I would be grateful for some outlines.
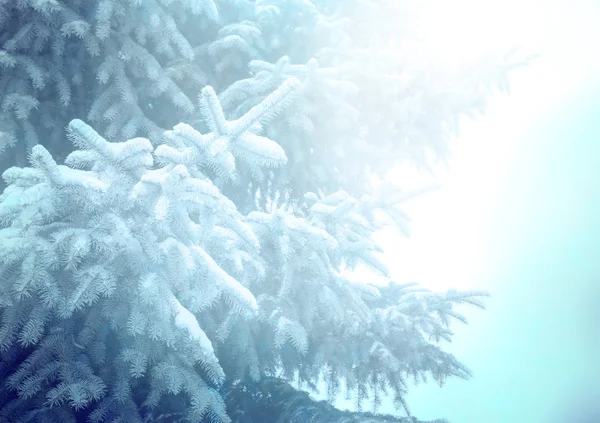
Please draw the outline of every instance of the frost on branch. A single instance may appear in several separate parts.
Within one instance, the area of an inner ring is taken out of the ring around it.
[[[368,183],[372,172],[381,175],[406,160],[427,166],[426,152],[442,155],[461,115],[482,111],[490,85],[505,87],[506,57],[439,71],[430,49],[410,50],[413,17],[403,1],[213,0],[43,0],[0,3],[0,149],[5,151],[0,167],[14,166],[3,173],[7,187],[0,199],[0,360],[0,380],[11,380],[8,393],[0,395],[0,420],[19,415],[25,420],[70,421],[85,414],[93,423],[119,419],[130,422],[170,419],[228,421],[221,390],[228,383],[251,388],[269,375],[313,385],[324,380],[332,397],[343,383],[357,393],[357,406],[371,393],[375,404],[387,390],[403,408],[407,378],[468,376],[468,371],[436,345],[451,336],[449,321],[462,318],[452,307],[461,302],[477,303],[477,294],[435,294],[398,286],[376,287],[371,280],[347,273],[364,264],[385,279],[389,276],[372,235],[383,226],[382,214],[407,233],[407,218],[399,204],[411,194],[392,189],[373,195]],[[63,141],[66,122],[75,151]],[[179,409],[162,413],[165,403]]]
[[[220,153],[229,157],[233,165],[237,156],[257,166],[274,164],[286,156],[276,142],[256,134],[259,123],[288,104],[296,82],[291,80],[237,121],[219,120],[220,103],[209,86],[203,90],[205,114],[214,131],[204,135],[183,124],[165,134],[164,143],[155,150],[146,138],[135,138],[119,143],[109,142],[81,120],[70,121],[67,135],[78,148],[66,158],[66,165],[58,165],[43,146],[34,147],[30,156],[31,168],[9,168],[3,175],[8,187],[0,198],[0,275],[5,282],[0,290],[0,347],[3,352],[17,351],[21,347],[36,346],[32,355],[10,377],[19,398],[0,411],[0,417],[15,407],[47,406],[59,414],[86,408],[96,418],[108,412],[128,417],[128,421],[140,421],[141,415],[133,413],[135,387],[140,379],[149,385],[144,404],[149,410],[157,407],[166,395],[182,395],[190,402],[189,419],[200,422],[207,413],[219,421],[229,421],[217,389],[226,378],[213,345],[218,341],[214,326],[235,320],[240,324],[257,315],[259,305],[250,289],[265,273],[259,254],[260,243],[251,226],[206,174],[214,169]],[[52,353],[57,335],[66,340],[65,347],[78,353],[73,357]],[[59,377],[62,364],[81,367],[79,373]],[[25,363],[40,361],[43,356],[43,364],[33,366]]]

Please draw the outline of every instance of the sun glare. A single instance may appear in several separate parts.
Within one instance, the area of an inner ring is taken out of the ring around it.
[[[423,44],[451,63],[492,51],[501,52],[518,46],[526,54],[542,54],[529,68],[518,70],[511,78],[511,95],[493,95],[485,115],[476,121],[466,121],[458,138],[452,141],[449,171],[439,168],[436,176],[443,186],[438,192],[425,194],[422,198],[412,200],[405,208],[411,218],[411,237],[406,238],[391,230],[380,232],[377,238],[385,251],[384,262],[389,265],[392,279],[401,282],[416,281],[433,290],[482,288],[494,289],[483,284],[479,267],[486,242],[482,227],[485,223],[498,188],[518,142],[526,142],[524,133],[549,110],[584,88],[600,70],[600,60],[597,55],[584,53],[594,51],[593,40],[600,39],[600,29],[594,23],[599,16],[599,5],[590,0],[561,1],[521,0],[487,1],[483,0],[456,0],[437,3],[423,13]],[[390,180],[412,188],[432,182],[431,178],[406,167],[390,173]],[[373,278],[379,284],[381,279]]]

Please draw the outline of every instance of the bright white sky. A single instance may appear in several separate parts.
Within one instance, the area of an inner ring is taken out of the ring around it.
[[[378,237],[386,253],[384,260],[390,268],[393,278],[399,282],[416,281],[434,290],[443,290],[450,287],[491,289],[476,279],[478,258],[485,236],[479,229],[494,198],[496,182],[505,174],[516,142],[527,142],[526,131],[546,116],[552,108],[582,93],[600,73],[600,56],[597,43],[600,38],[600,2],[588,0],[453,0],[444,2],[428,15],[432,46],[441,47],[450,56],[471,55],[473,51],[487,51],[494,47],[521,45],[526,53],[541,53],[532,66],[516,70],[511,81],[511,95],[498,95],[491,99],[486,115],[475,122],[465,120],[459,138],[452,143],[453,156],[449,160],[449,173],[440,169],[438,176],[444,186],[441,190],[410,201],[404,209],[411,217],[411,235],[409,239],[386,234]],[[415,176],[400,170],[392,179],[402,181]]]
[[[444,49],[449,57],[506,46],[521,45],[525,51],[542,55],[530,67],[517,70],[511,80],[512,95],[498,95],[491,100],[485,116],[475,122],[465,121],[459,138],[452,143],[453,156],[449,160],[449,172],[440,171],[438,178],[444,186],[440,190],[409,201],[404,209],[411,217],[411,238],[403,238],[388,232],[379,234],[378,239],[385,252],[383,259],[390,269],[392,278],[398,282],[416,281],[433,290],[444,290],[448,288],[488,290],[493,293],[502,290],[488,284],[497,283],[498,278],[480,276],[486,274],[479,263],[487,245],[492,217],[500,214],[491,207],[503,207],[498,204],[503,177],[520,180],[528,175],[508,175],[520,144],[536,141],[531,135],[546,125],[566,103],[575,104],[592,85],[600,84],[600,56],[597,43],[600,38],[600,0],[443,0],[443,9],[429,16],[431,46]],[[492,368],[496,363],[485,364],[487,355],[478,358],[477,354],[505,354],[504,365],[511,365],[511,359],[527,360],[528,354],[507,347],[507,333],[502,340],[492,342],[488,333],[480,326],[487,324],[478,316],[467,328],[472,338],[456,336],[450,352],[466,360],[466,351],[478,344],[485,344],[469,356],[476,366],[481,382],[476,389],[487,390],[489,384],[488,396],[503,391],[512,392],[521,397],[521,404],[513,405],[508,415],[532,404],[528,395],[536,396],[522,387],[514,387],[512,377],[505,383]],[[463,388],[454,396],[447,391],[438,392],[435,386],[422,385],[412,392],[409,402],[417,416],[424,418],[426,414],[436,416],[447,415],[451,407],[442,400],[449,396],[452,405],[461,403],[460,395],[476,396],[477,392]],[[400,184],[410,180],[409,186],[419,186],[418,180],[427,181],[406,171],[399,171],[391,179]],[[529,369],[524,365],[521,385],[530,376],[550,371],[542,363]],[[566,388],[554,387],[543,392],[549,398],[560,398],[575,385],[565,383]],[[547,359],[551,366],[565,367],[561,352],[557,352],[558,359]],[[540,335],[534,352],[543,355],[546,345]],[[545,330],[542,324],[536,326],[532,323],[522,333]],[[352,402],[340,400],[335,404],[342,408],[353,408]],[[550,413],[550,406],[537,399],[538,412],[543,409]],[[505,314],[512,306],[496,304],[496,308]],[[482,413],[495,410],[487,403],[479,408]],[[535,311],[546,310],[555,303],[548,301],[546,305],[537,307]],[[559,325],[561,316],[556,316],[553,324]],[[519,318],[511,317],[510,324],[516,324]],[[391,408],[382,407],[381,412],[392,412]],[[455,423],[467,423],[481,419],[459,421]],[[491,311],[484,313],[491,320]],[[487,337],[486,344],[478,337]]]

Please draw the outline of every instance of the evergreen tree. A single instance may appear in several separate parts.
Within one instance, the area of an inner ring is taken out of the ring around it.
[[[308,421],[334,421],[333,411],[300,399],[303,394],[280,387],[292,378],[311,386],[324,379],[332,398],[342,383],[356,391],[359,404],[371,393],[376,405],[383,394],[390,393],[408,414],[404,398],[408,379],[469,377],[469,370],[439,347],[438,341],[451,338],[450,319],[465,320],[454,308],[462,302],[481,306],[481,293],[431,293],[410,285],[378,286],[349,279],[345,274],[360,262],[387,276],[371,234],[389,222],[405,227],[401,203],[415,194],[389,185],[373,192],[368,181],[406,160],[427,166],[426,151],[445,154],[447,140],[460,115],[482,109],[490,85],[505,84],[506,72],[517,64],[504,58],[436,72],[434,57],[397,45],[398,57],[391,57],[385,47],[396,36],[394,16],[410,23],[410,2],[385,1],[231,0],[68,0],[0,1],[0,140],[6,148],[3,154],[5,190],[0,197],[0,345],[0,421],[48,421],[133,422],[152,421],[247,421],[235,416],[242,403],[264,404],[264,397],[246,398],[248,390],[268,390],[290,406],[273,403],[274,421]],[[62,135],[66,124],[69,144]]]

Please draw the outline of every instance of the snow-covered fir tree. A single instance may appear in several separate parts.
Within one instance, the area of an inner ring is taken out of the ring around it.
[[[310,386],[324,379],[332,398],[343,384],[356,392],[359,404],[370,393],[376,406],[382,394],[394,395],[399,408],[410,413],[404,399],[408,380],[430,377],[441,383],[449,376],[469,377],[469,370],[437,344],[451,337],[450,319],[464,320],[454,307],[462,302],[481,306],[481,293],[461,292],[434,293],[392,282],[384,288],[344,276],[360,262],[388,277],[372,235],[386,224],[407,225],[401,206],[412,194],[395,185],[373,191],[368,180],[406,161],[426,166],[428,151],[443,156],[460,115],[482,111],[492,86],[506,86],[506,73],[518,64],[509,56],[479,58],[439,72],[435,55],[418,49],[418,26],[409,25],[418,11],[413,1],[371,0],[143,0],[0,0],[0,142],[5,189],[0,201],[0,417],[5,422],[49,422],[240,421],[241,400],[263,402],[264,396],[247,396],[249,391],[275,383],[297,380]],[[334,420],[313,404],[290,400],[271,421]]]

